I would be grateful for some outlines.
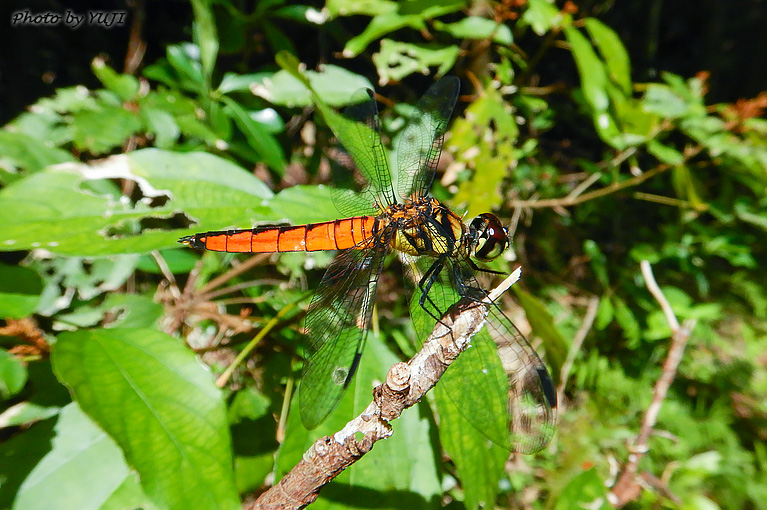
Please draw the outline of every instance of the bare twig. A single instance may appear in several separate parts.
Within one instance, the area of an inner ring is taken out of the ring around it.
[[[389,422],[397,418],[407,408],[420,401],[435,384],[458,355],[470,345],[470,340],[483,327],[488,311],[484,303],[464,298],[454,305],[436,325],[433,331],[419,352],[408,363],[398,362],[391,367],[384,383],[373,389],[373,400],[364,411],[332,436],[325,436],[317,440],[293,469],[274,486],[260,496],[250,509],[297,509],[305,507],[316,499],[320,489],[371,449],[374,443],[392,435],[392,430]],[[495,300],[519,278],[520,270],[516,269],[487,299]],[[358,433],[362,434],[362,440],[355,439]]]
[[[560,381],[557,390],[558,401],[560,404],[564,401],[562,397],[567,381],[569,377],[569,373],[575,358],[580,349],[582,344],[596,317],[599,303],[599,298],[593,295],[589,301],[586,313],[581,326],[573,338],[573,342],[570,348],[566,359],[562,365],[560,373]]]
[[[672,331],[672,340],[667,357],[664,362],[661,375],[655,384],[652,402],[645,413],[639,433],[634,443],[629,449],[629,457],[621,475],[612,490],[608,495],[609,502],[616,508],[621,507],[633,500],[640,494],[641,486],[637,475],[639,462],[648,450],[647,442],[654,426],[659,412],[668,390],[674,378],[688,339],[695,325],[695,319],[685,321],[683,325],[680,325],[670,305],[655,280],[649,262],[644,259],[640,264],[647,288],[659,303]]]
[[[672,168],[677,165],[661,164],[654,168],[633,177],[620,182],[615,182],[607,186],[579,195],[574,195],[573,191],[565,197],[541,200],[534,199],[526,200],[516,200],[511,202],[512,207],[537,208],[561,208],[574,206],[587,201],[611,194],[630,187],[636,186],[656,175],[664,172]],[[687,149],[684,154],[684,162],[688,161],[703,150],[702,146]]]

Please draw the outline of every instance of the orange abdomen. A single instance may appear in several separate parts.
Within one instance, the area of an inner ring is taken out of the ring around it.
[[[244,230],[216,231],[196,234],[182,238],[179,242],[195,248],[206,249],[214,251],[229,252],[263,253],[301,251],[342,250],[357,246],[361,248],[366,245],[361,242],[372,237],[376,230],[376,217],[368,216],[359,216],[340,220],[296,226],[281,226],[277,227],[267,226]]]

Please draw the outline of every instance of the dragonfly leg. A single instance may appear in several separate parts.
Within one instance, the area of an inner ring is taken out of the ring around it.
[[[429,268],[423,275],[418,284],[421,294],[419,300],[419,304],[432,318],[441,323],[441,316],[444,312],[437,305],[428,295],[431,288],[439,276],[444,266],[447,254],[444,254],[437,258]],[[426,305],[427,301],[436,311],[436,315]]]

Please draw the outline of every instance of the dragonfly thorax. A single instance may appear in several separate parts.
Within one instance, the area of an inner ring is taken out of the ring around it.
[[[459,217],[443,204],[432,197],[424,197],[402,203],[393,204],[387,207],[379,218],[386,225],[393,227],[395,233],[392,238],[392,249],[414,256],[431,255],[429,256],[452,255],[458,252],[466,253],[464,243],[465,238],[468,228]]]

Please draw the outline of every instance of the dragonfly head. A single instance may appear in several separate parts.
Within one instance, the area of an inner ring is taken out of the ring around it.
[[[473,219],[470,224],[470,229],[474,242],[472,249],[472,254],[474,258],[484,262],[490,261],[498,257],[505,251],[509,244],[509,235],[507,229],[503,227],[501,221],[495,216],[489,213],[483,213]]]

